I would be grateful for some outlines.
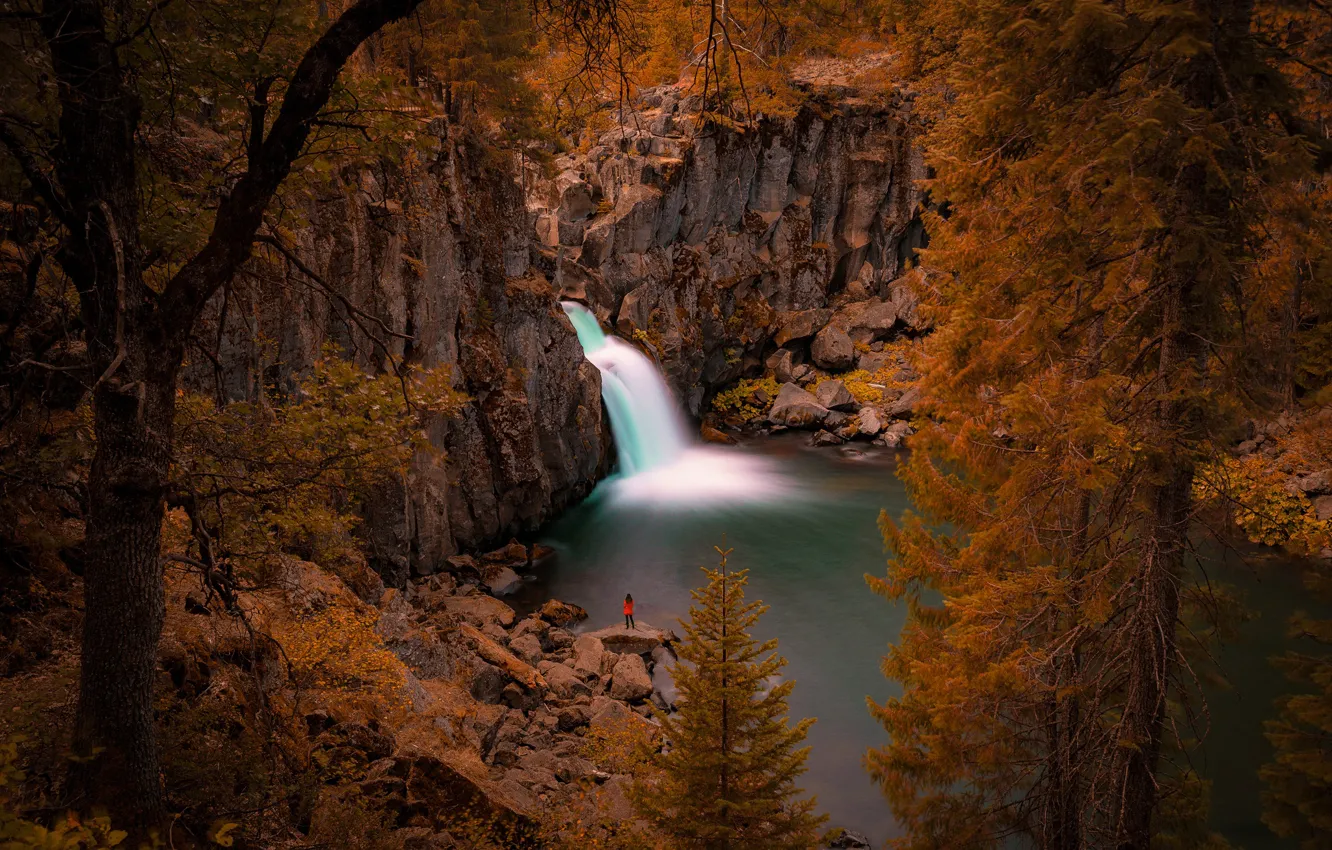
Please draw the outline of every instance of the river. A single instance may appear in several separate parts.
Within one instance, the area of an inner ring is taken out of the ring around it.
[[[866,833],[877,844],[899,832],[888,807],[861,765],[866,748],[883,744],[886,734],[867,712],[865,698],[881,700],[899,691],[878,669],[879,661],[903,625],[905,610],[869,592],[863,576],[883,573],[886,558],[876,522],[881,509],[896,517],[910,506],[903,486],[893,472],[901,452],[858,446],[816,450],[805,447],[806,434],[788,434],[733,449],[711,449],[710,460],[721,464],[723,482],[711,482],[720,499],[689,498],[693,472],[664,485],[669,498],[651,499],[624,488],[625,480],[610,479],[544,531],[540,541],[556,549],[557,557],[523,594],[529,598],[553,596],[586,607],[590,629],[618,621],[623,595],[633,593],[639,622],[678,628],[677,619],[687,616],[690,589],[702,584],[701,565],[716,565],[715,545],[732,547],[731,566],[750,569],[749,595],[770,605],[756,636],[777,637],[796,685],[790,704],[793,717],[818,717],[808,739],[812,749],[803,783],[835,824]],[[1261,728],[1287,683],[1267,659],[1283,649],[1286,619],[1304,601],[1297,564],[1276,557],[1244,557],[1234,552],[1215,556],[1211,578],[1233,585],[1262,616],[1242,625],[1237,640],[1220,648],[1217,657],[1233,686],[1208,688],[1212,728],[1196,758],[1200,772],[1214,781],[1212,824],[1235,844],[1250,848],[1287,847],[1261,825],[1258,768],[1271,754]]]

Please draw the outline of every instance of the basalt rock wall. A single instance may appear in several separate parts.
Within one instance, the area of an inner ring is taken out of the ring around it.
[[[587,492],[603,469],[610,437],[601,420],[600,376],[584,355],[547,279],[530,264],[530,225],[515,177],[477,137],[442,128],[437,148],[422,164],[350,170],[319,185],[285,220],[282,239],[293,249],[289,255],[269,249],[251,263],[234,287],[212,303],[198,336],[217,358],[195,357],[190,382],[227,399],[253,399],[263,392],[282,394],[332,345],[371,370],[387,368],[386,353],[424,366],[451,365],[455,386],[472,397],[458,418],[430,423],[429,438],[444,456],[421,454],[404,481],[389,482],[365,501],[371,562],[389,584],[401,586],[411,573],[428,574],[455,551],[481,549],[536,526]]]
[[[796,313],[859,301],[891,302],[904,325],[914,322],[914,303],[906,286],[895,282],[923,236],[918,213],[923,162],[908,129],[909,105],[897,94],[867,100],[844,92],[814,94],[792,118],[768,118],[746,132],[697,125],[692,101],[670,87],[646,92],[620,127],[603,134],[589,150],[560,158],[554,179],[536,183],[527,195],[545,265],[561,295],[583,301],[621,335],[636,341],[657,358],[691,411],[698,415],[709,392],[743,375],[756,373],[775,347],[774,338]]]

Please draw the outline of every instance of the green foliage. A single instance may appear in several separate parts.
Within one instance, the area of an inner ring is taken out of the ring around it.
[[[735,415],[746,420],[767,414],[780,389],[775,377],[769,375],[755,379],[743,379],[732,387],[717,394],[712,401],[713,410],[722,415]],[[766,401],[759,402],[755,395],[760,392],[766,397]]]
[[[219,408],[206,397],[186,393],[178,400],[174,503],[186,511],[167,526],[167,542],[183,545],[189,558],[226,569],[237,582],[262,583],[269,555],[294,551],[312,560],[331,560],[348,553],[349,532],[356,527],[358,502],[387,477],[401,476],[415,454],[432,452],[423,429],[435,417],[453,415],[465,398],[452,388],[447,366],[399,377],[390,373],[372,377],[347,360],[331,355],[320,361],[299,385],[288,404],[238,402]]]
[[[653,760],[659,775],[635,785],[634,802],[640,814],[680,848],[812,848],[818,845],[818,830],[827,817],[814,815],[816,801],[802,798],[795,782],[805,769],[808,747],[801,747],[813,718],[789,725],[787,699],[795,684],[790,680],[772,684],[787,662],[776,653],[777,640],[758,642],[749,633],[767,607],[744,599],[747,570],[727,571],[728,550],[717,550],[721,557],[719,570],[704,570],[708,581],[703,589],[691,592],[694,599],[674,675],[681,702],[678,713],[661,715],[663,731],[670,748]]]

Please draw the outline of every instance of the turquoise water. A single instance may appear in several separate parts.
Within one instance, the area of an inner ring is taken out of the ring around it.
[[[690,589],[701,584],[700,566],[716,564],[715,544],[733,548],[732,566],[750,569],[750,595],[770,605],[757,636],[778,638],[796,685],[791,702],[792,715],[818,717],[809,738],[812,751],[804,784],[836,824],[867,833],[876,843],[899,833],[888,808],[861,765],[866,748],[883,744],[886,734],[867,712],[865,697],[881,700],[899,691],[879,673],[878,662],[903,625],[904,611],[869,592],[863,574],[883,572],[886,560],[876,521],[881,508],[897,517],[909,504],[894,471],[899,452],[866,447],[812,450],[803,446],[805,435],[786,435],[730,452],[767,470],[760,486],[771,488],[774,480],[787,482],[767,501],[690,511],[687,499],[666,509],[649,501],[620,498],[614,481],[603,484],[590,498],[551,525],[540,539],[557,550],[558,559],[527,592],[534,598],[550,595],[587,607],[591,629],[621,620],[620,605],[626,592],[635,595],[639,622],[671,627],[688,612]],[[1211,731],[1194,764],[1214,782],[1212,822],[1236,844],[1250,848],[1285,847],[1261,825],[1258,768],[1271,754],[1262,732],[1262,721],[1270,716],[1272,699],[1287,686],[1267,658],[1283,649],[1284,624],[1292,610],[1305,602],[1295,565],[1281,559],[1245,559],[1231,553],[1216,557],[1211,578],[1234,585],[1263,616],[1242,626],[1239,640],[1218,649],[1218,660],[1236,686],[1210,689]]]

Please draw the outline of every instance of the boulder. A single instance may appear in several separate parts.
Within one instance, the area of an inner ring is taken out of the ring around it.
[[[525,566],[528,562],[528,553],[526,547],[519,543],[516,539],[512,539],[507,545],[487,553],[480,557],[482,564],[493,564],[514,567]]]
[[[830,410],[853,411],[858,407],[856,400],[841,380],[835,379],[822,381],[818,386],[814,394],[819,404]]]
[[[536,615],[530,615],[515,626],[510,634],[510,643],[517,639],[527,635],[531,635],[544,645],[550,628],[549,624]]]
[[[780,348],[766,359],[765,366],[774,376],[779,383],[788,383],[793,380],[794,370],[798,365],[796,356],[790,349]]]
[[[635,701],[647,698],[652,693],[652,682],[641,655],[636,654],[624,654],[618,660],[612,673],[610,696],[615,699]]]
[[[784,346],[789,342],[814,336],[820,329],[824,328],[832,317],[833,311],[826,309],[812,309],[807,310],[779,313],[777,317],[778,330],[774,338],[777,346]]]
[[[510,566],[493,566],[492,568],[484,571],[483,580],[490,592],[498,597],[514,593],[521,585],[522,579]]]
[[[891,301],[869,300],[848,304],[838,310],[829,323],[840,328],[856,340],[867,342],[884,337],[892,330],[898,319],[898,307]]]
[[[524,634],[516,638],[512,638],[509,643],[509,650],[527,664],[534,666],[541,662],[542,650],[540,641],[534,634]]]
[[[707,424],[703,424],[700,428],[700,436],[704,442],[718,444],[728,445],[736,442],[735,438]]]
[[[1314,499],[1312,503],[1318,520],[1323,521],[1332,521],[1332,495],[1327,496],[1320,496]]]
[[[572,668],[562,663],[546,662],[541,662],[540,668],[551,693],[562,699],[571,700],[577,697],[591,694],[591,688],[578,675]]]
[[[474,658],[472,662],[472,674],[469,690],[470,695],[479,702],[490,704],[496,704],[500,702],[508,685],[512,684],[504,672],[497,667],[478,658]]]
[[[832,371],[843,371],[851,368],[855,361],[855,349],[851,338],[846,332],[834,326],[828,326],[818,333],[811,346],[811,357],[816,365]]]
[[[899,419],[910,419],[914,414],[914,409],[920,397],[920,389],[914,385],[888,407],[887,412],[890,418]]]
[[[829,447],[843,444],[846,441],[841,437],[831,432],[821,430],[814,434],[810,442],[811,445],[817,447]]]
[[[819,404],[815,396],[797,385],[788,383],[783,384],[769,414],[769,422],[792,427],[815,427],[825,419],[828,414],[828,409]]]
[[[573,604],[551,599],[542,606],[539,613],[542,618],[553,625],[562,627],[586,619],[588,614],[585,609]]]
[[[446,597],[438,601],[439,606],[442,610],[478,627],[483,627],[489,623],[497,623],[505,628],[515,623],[516,615],[513,609],[502,601],[486,595],[474,594],[475,595]]]
[[[880,433],[884,428],[887,418],[883,411],[874,407],[862,407],[859,413],[858,422],[858,430],[861,435],[872,437]]]
[[[593,697],[590,709],[589,727],[594,731],[607,732],[632,724],[636,726],[647,726],[646,721],[621,702],[603,696]]]
[[[537,669],[528,664],[468,623],[462,623],[459,628],[463,636],[469,640],[479,657],[503,670],[513,679],[530,690],[542,690],[546,685]]]
[[[676,642],[678,638],[672,631],[661,629],[645,624],[638,624],[636,628],[631,630],[621,625],[616,625],[583,635],[598,638],[606,650],[613,653],[624,653],[641,654],[650,653],[659,646]]]
[[[1327,493],[1332,489],[1332,471],[1325,470],[1320,472],[1304,473],[1294,478],[1294,488],[1305,495],[1312,496]]]
[[[605,650],[601,640],[591,635],[582,635],[575,640],[573,647],[574,652],[573,669],[586,678],[596,678],[602,673],[602,662],[605,654]]]

